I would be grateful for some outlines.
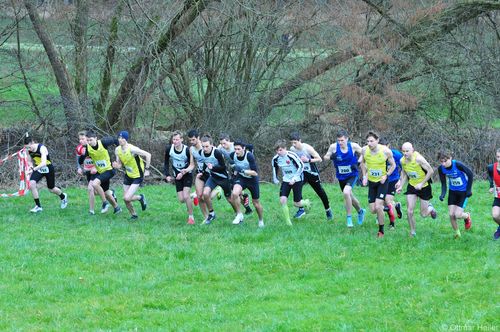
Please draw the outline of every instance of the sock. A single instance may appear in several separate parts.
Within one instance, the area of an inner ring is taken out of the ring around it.
[[[59,196],[62,201],[65,197],[65,194],[63,193],[62,192],[60,196],[59,194]]]
[[[393,210],[392,205],[388,205],[387,208],[388,208],[387,212],[389,216],[389,219],[392,225],[394,223],[395,219],[394,211]]]
[[[379,225],[379,232],[384,233],[384,225]]]
[[[455,232],[456,235],[461,236],[460,230],[458,228]]]
[[[193,218],[194,220],[194,216],[191,214],[187,216],[190,218]]]
[[[210,210],[209,213],[209,215],[213,216],[215,214],[214,211],[215,210]]]
[[[289,209],[287,204],[284,204],[280,207],[282,207],[283,214],[286,222],[290,224],[291,222],[289,213]]]
[[[40,207],[41,207],[40,200],[38,199],[34,199],[36,205]]]
[[[352,217],[353,216],[349,215],[347,217],[347,223],[352,223]]]
[[[392,221],[389,223],[391,224],[389,225],[394,227],[395,225],[394,221]]]

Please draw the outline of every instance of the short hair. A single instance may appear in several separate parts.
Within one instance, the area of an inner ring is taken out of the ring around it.
[[[27,133],[26,133],[24,137],[23,141],[25,145],[30,143],[35,142],[35,138],[31,135]]]
[[[293,131],[295,132],[290,133],[289,138],[290,140],[294,140],[299,141],[301,140],[301,136],[299,132],[297,131]]]
[[[222,140],[232,141],[230,139],[230,135],[226,133],[221,133],[219,136],[219,141]]]
[[[348,132],[344,129],[340,129],[337,133],[336,137],[338,138],[343,137],[344,137],[348,138],[349,136],[348,137]]]
[[[390,143],[383,135],[381,138],[380,136],[379,143],[379,144],[384,145],[389,145]]]
[[[278,142],[277,140],[274,146],[274,149],[277,150],[280,148],[282,148],[286,149],[287,147],[287,141],[283,139],[279,139]]]
[[[199,137],[200,135],[198,130],[196,129],[192,129],[188,130],[187,134],[188,138]]]
[[[171,137],[171,139],[175,136],[179,135],[182,139],[183,135],[183,132],[182,132],[178,130],[174,130],[176,131],[172,132]]]
[[[202,144],[204,142],[209,142],[210,144],[214,144],[213,143],[212,137],[208,134],[205,134],[201,139]]]
[[[240,139],[236,140],[233,144],[233,146],[240,146],[244,149],[246,148],[246,144],[241,140]]]
[[[378,140],[380,136],[375,132],[373,131],[369,131],[366,136],[365,139],[369,139],[367,138],[372,137],[377,140]]]
[[[87,132],[84,130],[78,132],[78,136],[86,136]]]
[[[87,131],[86,132],[86,136],[89,138],[93,138],[95,137],[96,139],[97,135],[94,131],[90,130],[89,130]]]
[[[441,150],[438,152],[437,159],[440,160],[444,159],[448,159],[452,158],[453,155],[451,151],[449,150]]]

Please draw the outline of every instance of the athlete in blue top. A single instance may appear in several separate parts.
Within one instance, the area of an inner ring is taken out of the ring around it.
[[[362,148],[356,143],[350,142],[347,131],[341,129],[337,134],[337,142],[330,145],[328,150],[324,157],[325,160],[331,160],[335,169],[336,175],[339,182],[340,188],[343,193],[347,219],[347,227],[353,227],[351,211],[353,206],[358,213],[358,224],[362,225],[364,218],[365,210],[361,208],[359,201],[353,194],[352,190],[358,179],[358,158],[356,154],[361,155]]]
[[[461,235],[457,223],[457,219],[464,219],[465,227],[466,231],[471,228],[471,219],[470,212],[465,214],[464,209],[466,205],[467,198],[471,196],[472,194],[473,173],[469,168],[459,161],[453,160],[451,152],[447,151],[442,151],[438,153],[438,159],[441,165],[438,167],[438,171],[441,183],[441,194],[439,198],[442,202],[446,194],[447,186],[447,178],[449,184],[448,207],[451,224],[455,232],[455,238],[459,238]]]

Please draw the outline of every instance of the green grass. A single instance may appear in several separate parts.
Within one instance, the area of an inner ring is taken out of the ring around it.
[[[483,326],[498,329],[498,244],[491,239],[495,227],[490,215],[492,198],[487,194],[487,183],[479,183],[469,204],[473,214],[473,228],[458,240],[453,239],[444,203],[435,202],[439,215],[437,220],[417,218],[417,238],[409,239],[406,219],[398,221],[396,231],[387,231],[384,239],[376,239],[377,228],[372,215],[368,215],[364,224],[349,231],[344,225],[345,215],[337,186],[325,185],[336,215],[333,223],[325,221],[321,203],[308,186],[303,193],[313,201],[313,211],[290,228],[286,226],[279,216],[278,186],[262,185],[262,200],[265,210],[265,229],[257,229],[255,212],[240,226],[230,225],[233,215],[227,203],[221,201],[214,203],[218,218],[212,226],[202,226],[199,208],[195,211],[197,226],[185,224],[185,208],[177,203],[173,186],[146,186],[140,190],[147,195],[150,205],[137,222],[130,222],[128,213],[87,216],[86,190],[79,188],[68,188],[70,204],[66,210],[58,209],[58,199],[43,188],[41,194],[44,212],[36,216],[27,212],[33,205],[31,197],[0,200],[2,215],[0,223],[0,330],[215,330],[326,330],[365,331],[442,330],[442,326]],[[366,203],[366,189],[356,188],[356,194]]]

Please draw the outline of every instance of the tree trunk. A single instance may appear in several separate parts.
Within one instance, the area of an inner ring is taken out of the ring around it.
[[[54,44],[45,28],[42,24],[38,15],[36,7],[32,0],[24,0],[24,4],[34,28],[46,52],[56,79],[62,101],[63,106],[66,119],[66,126],[68,131],[71,131],[75,128],[79,127],[82,122],[82,118],[80,116],[80,106],[77,94],[65,65],[58,55]]]

